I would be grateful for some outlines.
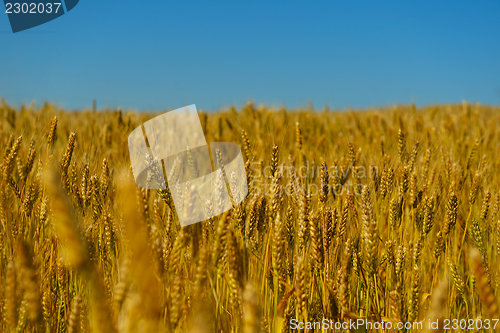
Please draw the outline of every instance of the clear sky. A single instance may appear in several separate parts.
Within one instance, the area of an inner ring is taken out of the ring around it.
[[[23,32],[12,34],[4,8],[0,13],[0,94],[11,104],[49,101],[68,108],[86,108],[95,97],[98,107],[119,107],[143,110],[162,110],[192,104],[208,111],[231,105],[241,106],[249,100],[270,105],[291,107],[306,106],[309,99],[318,110],[328,104],[332,109],[357,108],[414,102],[418,105],[467,101],[500,105],[500,1],[320,1],[239,1],[158,1],[81,0],[74,9],[56,20]]]

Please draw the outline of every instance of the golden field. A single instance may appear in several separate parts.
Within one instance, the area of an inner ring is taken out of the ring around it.
[[[440,322],[439,332],[448,321],[449,331],[494,331],[495,319],[499,319],[500,257],[500,108],[473,104],[443,105],[416,108],[411,105],[359,111],[324,111],[272,109],[250,103],[239,110],[232,108],[215,113],[199,113],[207,141],[235,142],[241,146],[246,164],[249,194],[240,206],[210,220],[180,228],[169,190],[146,190],[136,187],[131,172],[127,140],[131,131],[156,115],[115,110],[68,112],[54,105],[10,107],[2,100],[0,107],[1,174],[0,207],[0,332],[292,332],[292,322],[321,322],[326,318],[331,324],[360,320],[383,324],[385,329],[363,326],[358,331],[396,331],[397,323],[424,323],[402,331],[430,330],[427,323]],[[296,331],[322,331],[314,327]]]

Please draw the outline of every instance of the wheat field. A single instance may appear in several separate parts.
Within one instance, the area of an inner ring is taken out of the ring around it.
[[[475,104],[440,105],[418,108],[412,105],[353,111],[271,109],[250,103],[240,109],[232,108],[215,113],[199,113],[207,141],[235,142],[241,146],[246,164],[249,194],[242,204],[223,214],[181,229],[169,190],[147,190],[137,187],[132,176],[127,141],[129,133],[156,114],[111,110],[71,112],[52,105],[12,107],[2,100],[0,107],[1,174],[0,199],[0,332],[307,332],[334,331],[312,325],[296,331],[291,323],[344,322],[363,319],[386,327],[363,326],[356,331],[443,331],[448,319],[450,331],[494,331],[494,319],[499,319],[500,257],[500,108]],[[421,322],[424,326],[398,329],[395,324]],[[428,327],[427,323],[438,321],[439,327]]]

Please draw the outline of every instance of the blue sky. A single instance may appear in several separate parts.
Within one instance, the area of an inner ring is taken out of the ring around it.
[[[89,107],[94,97],[98,106],[133,108],[139,110],[162,110],[192,104],[206,110],[214,110],[231,105],[241,106],[249,100],[274,106],[294,107],[307,105],[309,99],[318,110],[327,104],[333,109],[356,108],[412,103],[420,105],[466,101],[500,105],[500,2],[495,1],[264,1],[157,1],[82,0],[72,11],[55,20],[24,32],[12,33],[4,9],[0,14],[0,94],[11,104],[49,101],[73,109]]]

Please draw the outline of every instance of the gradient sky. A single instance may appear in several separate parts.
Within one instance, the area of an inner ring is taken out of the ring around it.
[[[98,108],[106,106],[158,111],[193,104],[202,109],[213,110],[230,105],[240,106],[250,100],[275,106],[297,107],[306,105],[309,99],[318,110],[327,105],[336,109],[382,106],[403,103],[429,104],[467,101],[500,105],[500,1],[494,1],[292,1],[155,1],[81,0],[71,12],[51,22],[24,32],[12,34],[5,9],[0,12],[0,94],[11,104],[51,101],[68,108],[86,108],[95,97]]]

